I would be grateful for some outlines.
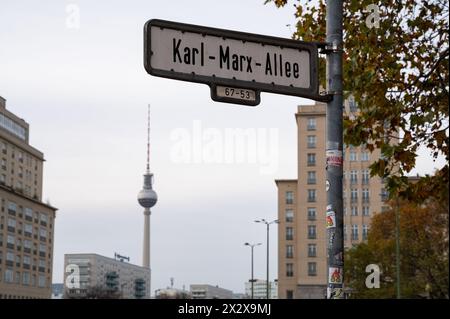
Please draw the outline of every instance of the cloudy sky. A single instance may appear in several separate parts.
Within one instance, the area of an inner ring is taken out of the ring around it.
[[[141,264],[142,249],[143,213],[136,200],[145,168],[147,103],[152,105],[151,164],[159,200],[152,212],[151,241],[152,290],[168,286],[173,276],[176,287],[198,283],[207,283],[242,292],[250,273],[250,250],[243,242],[265,242],[265,227],[252,221],[258,218],[275,219],[277,207],[275,178],[296,178],[296,128],[294,116],[297,104],[313,104],[313,101],[274,94],[261,94],[262,103],[256,108],[211,102],[208,86],[153,77],[146,73],[143,66],[143,26],[147,20],[155,18],[290,38],[295,23],[292,6],[278,11],[271,5],[263,6],[264,0],[192,1],[114,1],[64,0],[22,1],[2,0],[0,10],[0,95],[7,99],[7,108],[30,123],[30,143],[45,154],[44,179],[44,198],[57,208],[53,282],[62,282],[64,253],[96,253],[113,257],[115,252],[131,257],[131,263]],[[255,278],[265,278],[265,250],[263,245],[255,250]],[[231,135],[239,130],[253,137],[245,148],[229,143]],[[271,278],[276,278],[276,227],[271,227]],[[441,164],[432,162],[424,152],[418,163],[418,173],[428,173]]]

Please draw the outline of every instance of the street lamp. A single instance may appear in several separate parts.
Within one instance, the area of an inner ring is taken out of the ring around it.
[[[261,245],[261,243],[253,244],[247,242],[243,245],[250,246],[251,248],[251,299],[254,299],[254,262],[254,247],[257,246]]]
[[[269,222],[264,219],[259,219],[261,220],[255,220],[256,223],[263,223],[266,225],[267,233],[267,261],[266,288],[266,298],[269,299],[269,226],[274,223],[278,223],[278,220],[274,220],[270,222]]]

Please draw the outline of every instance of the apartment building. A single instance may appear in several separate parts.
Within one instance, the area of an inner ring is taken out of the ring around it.
[[[283,299],[320,299],[326,297],[327,278],[326,235],[325,215],[327,202],[326,195],[326,103],[317,103],[313,105],[299,105],[296,115],[298,142],[298,179],[281,179],[275,181],[278,189],[278,296]],[[344,146],[343,184],[344,190],[344,244],[346,248],[366,240],[372,216],[388,208],[383,202],[388,198],[382,180],[378,177],[370,178],[370,164],[380,156],[379,149],[371,153],[363,147]],[[345,102],[345,112],[350,115],[358,111],[355,102],[350,99]]]

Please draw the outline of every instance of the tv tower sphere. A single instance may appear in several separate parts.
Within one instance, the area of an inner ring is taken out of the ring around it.
[[[156,192],[152,189],[151,184],[151,180],[153,176],[153,174],[145,174],[144,177],[144,187],[138,194],[138,201],[141,206],[145,208],[150,208],[154,206],[157,202],[157,196]],[[149,180],[148,184],[147,180]]]

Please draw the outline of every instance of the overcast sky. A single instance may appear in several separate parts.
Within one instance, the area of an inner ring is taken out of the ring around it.
[[[56,1],[21,1],[3,0],[0,6],[0,95],[7,99],[7,108],[30,124],[30,143],[45,154],[44,175],[44,200],[59,208],[56,219],[53,282],[62,282],[64,253],[96,253],[113,257],[115,252],[131,257],[131,263],[142,264],[143,213],[135,198],[142,187],[146,154],[146,116],[148,103],[152,104],[151,169],[155,175],[154,187],[160,199],[152,211],[151,232],[152,290],[168,286],[172,276],[178,288],[192,284],[207,283],[242,292],[250,274],[250,249],[242,244],[247,241],[265,243],[265,227],[252,221],[257,218],[276,219],[277,201],[274,178],[296,178],[297,139],[294,115],[298,104],[313,104],[313,101],[274,94],[261,94],[262,103],[256,108],[211,102],[208,86],[153,77],[146,73],[143,66],[143,26],[147,20],[155,18],[290,38],[295,23],[292,6],[278,11],[272,5],[263,5],[264,0],[191,1],[92,1],[86,0]],[[232,129],[242,129],[256,138],[244,151],[235,145],[226,146]],[[265,279],[265,245],[255,249],[255,277]],[[276,227],[271,227],[271,280],[277,275]],[[418,162],[418,173],[429,173],[439,166],[425,152]],[[75,15],[79,9],[79,26]],[[236,156],[227,158],[231,151]]]

